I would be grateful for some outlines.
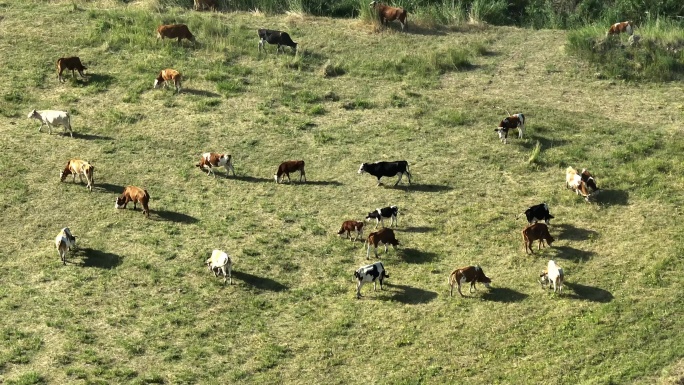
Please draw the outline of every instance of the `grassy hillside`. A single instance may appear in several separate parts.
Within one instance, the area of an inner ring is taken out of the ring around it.
[[[147,3],[0,1],[0,146],[0,226],[5,239],[0,245],[0,381],[9,384],[164,383],[173,384],[254,383],[398,384],[499,383],[533,384],[679,383],[684,378],[683,253],[682,88],[680,83],[636,84],[594,79],[594,71],[564,53],[565,32],[499,27],[412,28],[408,35],[354,21],[286,15],[196,13]],[[361,242],[354,244],[335,235],[343,219],[362,219],[369,210],[390,204],[399,205],[398,250],[379,255],[391,277],[383,292],[363,287],[364,299],[356,300],[352,272],[367,261]],[[554,247],[524,255],[517,213],[543,201],[551,206]],[[356,173],[361,162],[408,159],[415,185],[377,188],[373,177]],[[464,299],[448,296],[447,276],[455,267],[478,263],[493,280],[493,286]],[[566,166],[590,169],[604,191],[596,204],[587,204],[563,186]],[[261,27],[286,29],[301,46],[297,55],[257,54],[256,30]],[[32,108],[70,110],[76,138],[38,131],[38,121],[25,118]],[[233,153],[238,176],[209,178],[193,167],[203,151]],[[128,183],[150,190],[151,219],[132,209],[116,210],[111,203]],[[62,166],[74,156],[95,164],[95,189],[57,180]],[[505,112],[525,112],[528,137],[502,145],[493,130]],[[234,259],[234,285],[225,287],[202,264],[215,247],[227,251]],[[535,278],[551,257],[566,270],[566,287],[562,297],[541,290]],[[290,159],[305,159],[309,183],[276,185],[271,178],[279,162]],[[78,54],[89,69],[90,79],[57,83],[55,59]],[[186,22],[197,37],[199,45],[155,40],[157,24]],[[184,92],[151,89],[158,70],[169,67],[184,73]],[[62,266],[52,240],[65,225],[78,237],[78,249]]]

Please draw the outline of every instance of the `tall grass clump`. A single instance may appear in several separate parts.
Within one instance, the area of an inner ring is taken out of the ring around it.
[[[583,27],[568,33],[567,47],[569,52],[595,65],[602,76],[619,79],[631,80],[664,81],[684,79],[684,29],[670,21],[661,21],[657,20],[636,29],[635,35],[639,35],[638,41],[633,43],[626,35],[606,36],[604,27],[595,25]]]
[[[475,0],[470,4],[467,15],[469,22],[475,24],[485,22],[491,24],[502,25],[510,22],[508,15],[508,3],[504,0]]]

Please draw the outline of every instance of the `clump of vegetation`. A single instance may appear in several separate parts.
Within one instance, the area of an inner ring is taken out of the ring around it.
[[[602,77],[630,80],[663,81],[679,80],[684,79],[684,34],[682,30],[670,22],[658,21],[636,30],[640,37],[636,43],[631,45],[626,35],[619,35],[605,36],[605,29],[597,26],[587,26],[568,33],[568,51],[596,66]]]

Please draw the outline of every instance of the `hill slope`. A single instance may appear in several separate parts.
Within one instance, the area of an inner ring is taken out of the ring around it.
[[[0,186],[4,241],[0,246],[0,336],[0,378],[7,383],[390,383],[642,383],[682,381],[682,198],[681,84],[636,85],[592,79],[593,71],[563,54],[564,32],[475,27],[430,30],[411,25],[412,32],[378,31],[357,21],[307,17],[198,13],[138,4],[5,1],[0,4],[1,119]],[[354,298],[353,270],[368,262],[363,248],[335,235],[343,219],[361,220],[369,210],[390,204],[399,205],[398,250],[379,255],[392,278],[381,293],[364,286],[362,301]],[[554,246],[527,256],[522,250],[518,212],[543,201],[551,206]],[[356,173],[361,162],[408,159],[415,185],[376,187],[373,177]],[[465,299],[448,296],[447,276],[455,267],[478,263],[494,282]],[[566,166],[591,169],[604,191],[596,204],[587,204],[563,186]],[[76,138],[37,132],[38,122],[25,117],[32,108],[70,110]],[[286,29],[301,46],[297,55],[257,54],[257,27]],[[203,151],[233,153],[238,176],[209,178],[193,167]],[[112,201],[130,183],[150,190],[152,215],[148,221],[139,211],[113,209]],[[95,164],[95,189],[58,180],[58,173],[69,158],[84,158]],[[227,251],[234,258],[234,285],[225,288],[202,265],[214,247]],[[502,145],[493,130],[505,112],[525,112],[528,137]],[[553,258],[566,270],[565,294],[556,297],[540,289],[535,276]],[[90,79],[57,84],[55,59],[78,54],[89,69]],[[281,160],[306,159],[308,183],[275,185],[272,175]],[[186,22],[200,41],[196,46],[154,39],[157,24]],[[158,70],[171,67],[185,74],[183,93],[150,89]],[[62,267],[51,240],[66,225],[78,238],[78,249]],[[538,141],[542,151],[531,164],[527,162]]]

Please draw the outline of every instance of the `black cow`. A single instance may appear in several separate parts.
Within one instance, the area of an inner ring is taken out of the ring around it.
[[[361,298],[360,290],[364,283],[369,282],[374,282],[374,290],[376,290],[377,282],[380,281],[381,291],[383,287],[383,280],[389,277],[381,262],[376,262],[375,264],[363,266],[354,272],[354,277],[358,280],[357,287],[357,298]]]
[[[258,29],[258,34],[260,39],[258,47],[260,52],[262,48],[266,51],[264,45],[264,41],[265,41],[272,45],[277,45],[277,49],[276,53],[278,53],[282,45],[283,46],[288,46],[292,48],[295,54],[297,50],[297,43],[293,42],[291,38],[287,32],[265,29]]]
[[[391,221],[390,227],[397,225],[398,207],[396,206],[388,206],[390,207],[379,208],[372,212],[369,212],[365,219],[366,221],[370,221],[374,219],[376,220],[375,228],[377,228],[378,223],[382,223],[384,228],[384,222],[383,222],[385,218],[389,218]]]
[[[393,185],[396,186],[401,181],[404,174],[408,177],[409,183],[411,185],[411,176],[409,170],[409,166],[407,161],[401,161],[387,162],[383,161],[374,163],[362,163],[358,171],[358,175],[366,172],[374,176],[378,179],[378,186],[381,184],[380,179],[383,177],[388,177],[398,175],[400,179]]]
[[[544,221],[548,226],[550,219],[555,218],[549,212],[548,204],[542,203],[537,205],[529,207],[524,213],[525,214],[529,224],[532,224],[538,222]]]

